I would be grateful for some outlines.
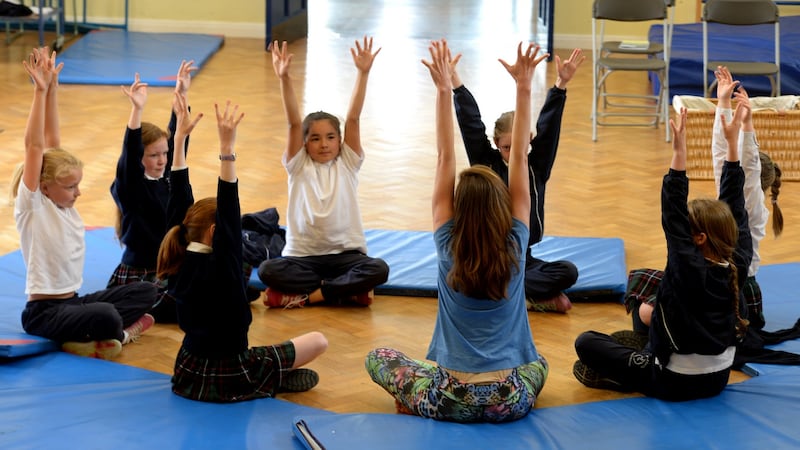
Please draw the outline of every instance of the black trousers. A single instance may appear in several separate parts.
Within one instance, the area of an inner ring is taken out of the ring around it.
[[[301,257],[283,257],[264,261],[259,267],[258,276],[267,286],[284,293],[301,294],[308,294],[320,288],[326,300],[335,300],[367,292],[388,281],[389,267],[382,259],[369,257],[357,251],[351,251],[337,254]]]
[[[131,284],[109,288],[81,296],[76,294],[73,298],[58,300],[44,300],[28,301],[22,313],[22,324],[25,331],[30,334],[44,337],[59,342],[75,341],[82,342],[112,339],[123,340],[123,330],[135,322],[151,309],[157,299],[157,286],[149,282],[140,282]]]
[[[575,284],[578,277],[578,269],[573,263],[564,260],[560,261],[548,262],[532,257],[529,252],[526,259],[525,276],[525,287],[526,297],[533,300],[544,300],[552,298]]]
[[[576,352],[581,361],[602,376],[620,383],[626,390],[640,392],[648,396],[675,401],[681,401],[716,396],[726,387],[731,369],[701,375],[686,375],[673,372],[656,363],[654,355],[646,348],[640,353],[631,348],[618,343],[608,335],[593,331],[587,331],[578,336],[575,343]]]

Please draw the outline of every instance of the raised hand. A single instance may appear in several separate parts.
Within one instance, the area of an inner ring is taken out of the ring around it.
[[[675,152],[686,151],[686,141],[685,139],[686,131],[687,109],[683,106],[677,118],[677,124],[674,119],[670,119],[670,125],[673,136],[673,149]]]
[[[53,64],[48,55],[48,47],[32,49],[27,61],[23,60],[22,64],[26,71],[30,76],[34,84],[36,90],[43,91],[48,90],[55,74],[57,74],[53,68]],[[58,71],[63,67],[63,63],[58,66]]]
[[[198,113],[196,117],[192,118],[189,110],[188,103],[185,94],[176,91],[174,94],[173,109],[175,112],[177,120],[176,127],[176,135],[184,137],[190,135],[193,130],[199,121],[203,117],[203,113]]]
[[[737,102],[746,104],[748,107],[745,111],[742,120],[742,126],[745,131],[753,131],[752,114],[752,107],[749,96],[747,92],[743,86],[740,86],[734,93],[734,98],[736,98]]]
[[[555,84],[557,88],[564,89],[567,83],[572,79],[578,68],[586,58],[581,49],[577,47],[566,61],[562,61],[556,53],[555,58],[557,69],[557,79]]]
[[[721,117],[724,134],[729,144],[738,142],[738,134],[745,116],[751,115],[751,107],[748,100],[748,102],[742,102],[738,103],[733,116],[730,122],[725,119],[724,115]],[[734,144],[734,149],[738,148]]]
[[[215,104],[215,109],[219,136],[222,154],[229,154],[233,151],[236,135],[236,130],[240,122],[244,116],[244,112],[237,116],[238,110],[238,105],[231,107],[231,101],[226,101],[225,109],[221,112],[218,104]]]
[[[289,68],[293,55],[288,52],[288,43],[285,41],[281,44],[276,40],[269,46],[272,56],[273,67],[276,75],[280,78],[287,77],[289,73]]]
[[[717,81],[717,98],[720,103],[724,103],[723,107],[730,107],[730,101],[734,91],[739,84],[739,81],[735,81],[726,66],[718,66],[714,73]]]
[[[431,56],[431,61],[422,60],[422,62],[428,69],[432,79],[437,88],[444,89],[452,89],[452,71],[455,66],[445,39],[437,41],[432,41],[429,47],[429,52]]]
[[[530,83],[533,77],[534,71],[539,62],[540,62],[549,56],[549,53],[545,53],[536,57],[540,50],[540,46],[536,44],[528,44],[527,48],[523,51],[523,44],[519,43],[517,50],[517,60],[512,66],[502,59],[498,60],[506,69],[519,85],[522,82]]]
[[[192,73],[199,69],[194,64],[194,60],[182,60],[179,70],[176,77],[176,84],[175,91],[185,96],[187,95],[191,84]]]
[[[457,88],[463,85],[463,83],[457,71],[457,65],[461,58],[463,54],[459,53],[451,60],[450,65],[452,88]]]
[[[42,50],[42,55],[46,57],[49,53],[49,57],[47,63],[48,70],[52,73],[52,77],[50,83],[51,88],[58,87],[58,78],[61,71],[63,69],[64,63],[62,62],[57,65],[55,64],[56,60],[56,51],[49,52],[48,47],[44,47]],[[51,91],[55,91],[52,88]]]
[[[357,39],[355,42],[355,48],[351,48],[350,51],[356,68],[361,72],[367,73],[370,71],[375,58],[380,52],[382,48],[378,48],[374,53],[372,52],[373,44],[373,38],[364,36],[362,44]]]
[[[133,107],[140,110],[144,108],[148,96],[147,89],[147,83],[141,82],[139,73],[135,73],[134,81],[129,88],[122,86],[121,87],[122,92],[129,98]]]
[[[673,170],[686,171],[686,130],[687,108],[682,107],[676,121],[675,119],[670,118],[670,126],[672,131],[673,141],[673,153],[670,166]]]

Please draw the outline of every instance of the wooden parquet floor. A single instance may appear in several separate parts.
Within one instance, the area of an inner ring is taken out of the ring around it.
[[[420,60],[430,39],[446,36],[455,50],[465,53],[459,66],[462,78],[477,98],[489,128],[500,113],[513,107],[513,84],[496,58],[514,59],[516,43],[525,35],[526,20],[511,9],[503,13],[499,2],[464,1],[457,10],[446,10],[448,3],[336,0],[320,4],[318,13],[310,15],[310,37],[291,44],[296,90],[304,112],[323,109],[344,116],[354,80],[354,69],[348,50],[354,40],[366,33],[376,36],[376,44],[383,47],[371,74],[362,121],[362,136],[367,156],[360,175],[360,202],[365,227],[404,230],[431,230],[430,197],[435,156],[432,84]],[[623,238],[628,268],[663,267],[665,252],[659,209],[659,188],[670,159],[671,145],[664,142],[664,128],[602,127],[598,143],[591,140],[591,54],[569,86],[558,159],[548,186],[546,235]],[[260,39],[229,39],[193,80],[189,99],[194,112],[206,113],[192,137],[189,161],[195,198],[214,195],[218,165],[213,103],[232,99],[246,115],[239,129],[237,148],[242,208],[245,212],[276,206],[283,215],[286,207],[286,175],[279,162],[285,140],[285,121],[270,57]],[[435,318],[435,299],[379,296],[370,308],[307,308],[296,310],[270,310],[254,302],[250,341],[254,345],[278,342],[311,330],[323,331],[331,343],[328,351],[309,366],[320,372],[321,383],[311,392],[280,396],[291,401],[336,412],[393,412],[393,400],[371,381],[362,366],[365,353],[378,346],[393,346],[415,357],[424,358]],[[59,90],[63,147],[78,154],[86,164],[78,208],[88,226],[113,226],[115,209],[109,191],[130,107],[117,86],[62,85]],[[575,336],[589,328],[606,332],[629,327],[630,319],[620,304],[578,304],[566,315],[529,313],[537,348],[550,361],[551,373],[536,406],[546,407],[623,397],[616,393],[586,389],[571,375]],[[33,32],[7,45],[0,45],[0,83],[4,105],[0,110],[0,172],[10,174],[24,154],[23,138],[32,88],[20,63],[36,43]],[[135,344],[128,345],[117,362],[169,374],[183,334],[176,326],[158,324]],[[787,223],[783,237],[762,241],[762,257],[765,264],[797,261],[800,247],[800,184],[785,183],[780,201]],[[144,120],[166,125],[172,90],[151,87]],[[11,205],[0,207],[0,253],[19,248]],[[533,93],[536,112],[555,78],[555,63],[540,66]],[[618,87],[640,92],[649,88],[644,77],[620,75]],[[691,196],[714,195],[712,181],[691,182]],[[459,142],[458,163],[466,168],[466,157]],[[0,189],[8,190],[8,179],[0,179]],[[566,58],[568,48],[557,51]]]

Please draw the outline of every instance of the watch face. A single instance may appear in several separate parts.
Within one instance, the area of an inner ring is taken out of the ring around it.
[[[236,159],[236,157],[235,152],[234,154],[226,155],[221,155],[219,156],[220,160],[229,161],[235,161]]]

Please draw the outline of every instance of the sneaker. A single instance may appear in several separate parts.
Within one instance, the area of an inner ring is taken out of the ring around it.
[[[599,373],[587,366],[578,359],[574,364],[573,369],[573,373],[577,380],[586,386],[591,388],[613,390],[623,392],[629,391],[619,383],[611,379],[602,377]]]
[[[316,386],[319,380],[319,376],[314,370],[303,368],[299,368],[290,371],[284,374],[280,381],[279,392],[303,392],[311,389]]]
[[[368,306],[372,304],[374,297],[374,291],[370,289],[370,291],[349,297],[350,302],[358,304],[364,306]]]
[[[106,360],[111,360],[120,354],[122,350],[122,345],[120,341],[116,339],[84,342],[76,342],[72,341],[63,343],[61,349],[65,352],[79,356],[89,357]]]
[[[648,336],[637,332],[633,330],[622,330],[611,333],[610,337],[616,342],[622,345],[632,348],[639,352],[643,350],[648,342]]]
[[[305,306],[308,302],[308,295],[304,294],[286,294],[270,288],[267,288],[264,302],[265,306],[272,308],[277,307],[284,307],[284,309],[288,309]]]
[[[123,331],[124,335],[122,343],[124,345],[134,342],[146,331],[152,327],[155,322],[155,320],[153,316],[149,314],[145,314]]]
[[[565,313],[572,308],[572,304],[566,294],[562,293],[553,298],[545,300],[535,300],[526,298],[526,303],[528,311],[543,312],[550,312]]]

